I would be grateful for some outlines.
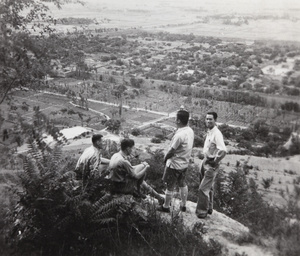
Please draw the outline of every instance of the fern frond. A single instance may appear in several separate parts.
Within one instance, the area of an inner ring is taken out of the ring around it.
[[[60,232],[64,232],[66,228],[72,224],[73,224],[73,216],[71,215],[69,215],[65,217],[55,224],[54,228],[55,226],[55,230],[56,229],[60,230]]]
[[[104,225],[108,225],[116,222],[116,219],[112,217],[108,218],[110,217],[106,218],[102,219],[104,218],[102,218],[94,220],[91,221],[94,223],[102,225],[100,226]]]
[[[92,221],[95,222],[100,222],[107,218],[111,218],[111,215],[114,209],[108,209],[105,211],[99,211],[95,214],[92,215]]]
[[[97,202],[93,204],[92,209],[93,212],[95,212],[101,207],[111,200],[112,200],[111,195],[107,194],[103,194],[105,195],[101,197]]]
[[[63,180],[74,179],[76,175],[74,171],[68,171],[64,173],[60,176],[60,180]]]
[[[69,196],[68,194],[64,193],[64,194],[66,198],[65,202],[67,203],[65,204],[72,205],[79,205],[79,203],[80,203],[82,199],[82,195],[80,194],[73,197]]]

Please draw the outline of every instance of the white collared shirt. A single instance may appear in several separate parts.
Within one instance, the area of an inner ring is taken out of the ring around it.
[[[175,149],[175,155],[167,160],[166,165],[168,167],[178,170],[182,170],[188,167],[189,161],[191,156],[194,140],[194,131],[188,126],[184,126],[186,127],[179,128],[175,133],[171,141],[171,143],[169,149],[170,150],[171,148]]]
[[[227,152],[227,150],[224,142],[222,133],[221,132],[216,125],[210,130],[208,131],[206,137],[204,145],[203,150],[204,155],[209,158],[215,158],[217,154],[218,151],[221,150]]]
[[[99,149],[92,145],[84,150],[83,154],[80,157],[77,163],[76,168],[76,169],[80,168],[83,170],[90,172],[98,171],[101,163],[101,153]]]

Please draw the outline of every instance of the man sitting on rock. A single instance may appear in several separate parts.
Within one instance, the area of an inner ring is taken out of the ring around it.
[[[110,160],[108,168],[110,172],[109,177],[112,182],[111,192],[115,194],[131,194],[136,197],[141,198],[145,198],[145,195],[140,192],[141,186],[150,193],[154,197],[160,202],[163,202],[163,197],[158,194],[153,188],[144,181],[145,176],[149,166],[148,162],[143,162],[140,164],[133,166],[131,164],[127,159],[132,153],[135,144],[133,140],[126,138],[121,141],[121,150],[113,155]]]
[[[103,135],[99,134],[94,134],[92,137],[92,145],[84,150],[77,163],[75,169],[77,179],[82,180],[84,184],[88,184],[87,183],[91,177],[100,172],[100,165],[103,164],[108,164],[109,160],[101,156],[101,150],[103,150],[103,141],[102,139]]]

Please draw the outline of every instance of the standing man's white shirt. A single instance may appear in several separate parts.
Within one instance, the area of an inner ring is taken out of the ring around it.
[[[190,127],[186,126],[187,127],[178,128],[173,137],[169,148],[170,149],[172,148],[176,150],[175,155],[167,160],[166,165],[168,167],[178,170],[182,170],[188,167],[189,161],[191,156],[194,140],[194,132]]]
[[[207,134],[204,145],[203,150],[204,155],[208,158],[214,158],[217,156],[217,152],[220,150],[227,152],[227,150],[224,142],[222,133],[220,131],[217,127],[218,126],[214,126],[212,129],[207,132]]]

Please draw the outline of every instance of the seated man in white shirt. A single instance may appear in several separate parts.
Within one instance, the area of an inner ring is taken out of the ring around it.
[[[101,157],[101,149],[103,149],[103,144],[102,137],[104,137],[100,134],[96,134],[92,136],[92,143],[93,145],[85,149],[78,161],[75,168],[77,179],[82,179],[83,183],[86,184],[86,183],[90,177],[99,172],[100,165],[103,164],[109,164],[110,161],[108,159]]]

